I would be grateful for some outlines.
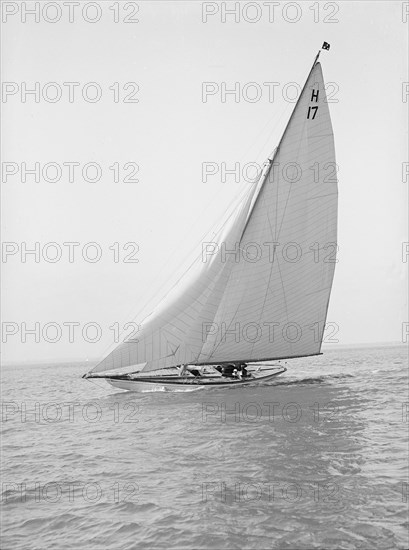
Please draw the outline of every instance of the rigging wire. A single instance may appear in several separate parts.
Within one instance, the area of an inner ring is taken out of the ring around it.
[[[214,236],[224,228],[235,212],[232,206],[237,203],[236,208],[244,198],[245,194],[251,190],[253,186],[258,184],[263,172],[263,165],[255,177],[252,185],[248,188],[248,181],[243,181],[237,193],[232,199],[228,205],[226,211],[232,210],[219,227],[220,221],[218,220],[209,228],[195,244],[194,249],[203,242],[206,237],[212,233]],[[263,127],[258,133],[256,137],[239,157],[243,159],[255,145],[268,126],[271,128],[262,146],[257,146],[258,152],[257,157],[260,158],[267,143],[269,141],[284,117],[294,105],[286,105],[279,115],[275,111],[267,120]],[[203,252],[200,252],[166,292],[156,303],[150,312],[142,318],[141,323],[155,311],[169,294],[179,283],[197,262]],[[133,321],[140,316],[150,303],[154,301],[155,296],[161,292],[168,283],[169,278],[173,278],[181,266],[177,266],[162,284],[152,294],[136,314],[131,314],[133,307],[129,314]],[[202,211],[202,214],[206,213],[220,195],[222,189],[220,187],[214,194]],[[90,372],[97,368],[105,358],[108,350],[112,350],[119,346],[116,344],[107,346],[102,359],[92,368]],[[183,265],[192,255],[193,247],[184,257],[181,263]],[[199,218],[196,219],[187,230],[189,232],[198,224]],[[166,265],[173,256],[175,251],[172,251],[164,265]],[[124,335],[125,331],[120,332],[120,340]],[[309,73],[304,70],[303,76]],[[296,104],[300,96],[298,96],[297,101],[293,103]],[[156,278],[155,283],[160,279]],[[306,81],[304,77],[302,81]],[[214,229],[218,227],[217,231]]]
[[[152,310],[141,319],[139,323],[143,323],[161,304],[174,288],[175,288],[202,256],[202,250],[193,260],[190,264],[176,280],[166,292],[156,303]],[[236,201],[239,205],[243,200],[248,190],[243,189],[240,197],[234,197],[228,207],[231,211],[228,216],[226,216],[220,226],[213,232],[214,236],[222,231],[222,230],[236,213],[236,208],[231,208]],[[133,321],[142,314],[143,310],[146,309],[147,305],[153,301],[154,296],[151,296],[132,318]],[[104,358],[93,367],[90,372],[96,369],[106,356],[106,352],[110,349],[114,350],[118,346],[115,344],[107,347],[104,354]],[[221,221],[218,221],[208,230],[198,242],[198,244],[203,243],[203,239],[212,232],[212,230]],[[166,284],[165,281],[160,288],[155,291],[157,295],[163,289]],[[192,255],[192,251],[183,259],[185,260]],[[176,274],[177,268],[172,273],[172,277]],[[124,336],[124,331],[121,332],[120,337]]]

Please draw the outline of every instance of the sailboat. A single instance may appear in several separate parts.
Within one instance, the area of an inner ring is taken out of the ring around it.
[[[134,391],[189,391],[207,388],[264,384],[287,370],[280,361],[295,358],[320,355],[336,261],[337,239],[337,185],[334,140],[321,65],[319,60],[321,49],[317,55],[279,143],[266,162],[257,181],[248,189],[230,217],[222,226],[204,258],[203,251],[188,271],[144,320],[135,337],[120,344],[96,366],[82,377],[89,379],[103,379],[116,388]],[[324,42],[322,49],[328,50],[330,45]]]

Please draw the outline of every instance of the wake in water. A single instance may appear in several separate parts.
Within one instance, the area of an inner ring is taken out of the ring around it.
[[[276,381],[268,384],[270,386],[283,386],[300,385],[319,384],[324,383],[330,381],[334,379],[342,379],[351,378],[354,376],[351,374],[334,374],[330,375],[324,375],[317,377],[311,377],[294,380],[288,380],[288,381],[281,379],[280,381]]]

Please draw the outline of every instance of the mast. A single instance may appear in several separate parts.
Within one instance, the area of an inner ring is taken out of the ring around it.
[[[319,62],[320,50],[315,57],[309,73],[276,149],[266,162],[258,182],[238,208],[234,218],[217,236],[217,246],[208,260],[197,263],[197,269],[173,289],[139,329],[137,342],[122,342],[93,369],[93,373],[118,369],[145,363],[143,370],[147,372],[183,364],[200,365],[242,361],[253,362],[311,356],[320,353],[322,338],[321,327],[325,325],[335,263],[315,262],[311,252],[312,243],[337,245],[337,178],[314,178],[310,166],[335,164],[335,150],[329,110],[326,100],[324,80]],[[289,245],[302,253],[295,261],[274,249],[271,257],[271,248],[259,255],[261,245],[279,244],[283,247]],[[283,167],[290,166],[292,173],[280,172],[273,185],[269,178],[274,160]],[[236,246],[240,251],[239,258],[231,255]],[[309,328],[317,326],[318,335]],[[242,255],[243,250],[250,253],[250,257]],[[326,42],[321,49],[330,49]],[[315,107],[310,117],[310,105]],[[256,260],[252,256],[256,247]]]

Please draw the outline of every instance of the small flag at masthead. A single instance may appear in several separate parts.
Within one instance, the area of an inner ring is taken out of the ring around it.
[[[324,41],[322,47],[322,49],[327,50],[331,49],[330,48],[330,44]]]

